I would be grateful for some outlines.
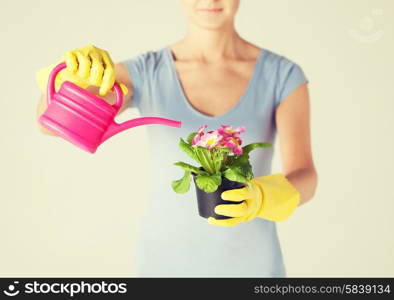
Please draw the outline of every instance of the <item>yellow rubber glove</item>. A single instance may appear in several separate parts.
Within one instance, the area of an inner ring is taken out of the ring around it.
[[[278,173],[255,178],[247,182],[244,188],[228,190],[221,193],[222,200],[237,201],[245,200],[239,204],[220,204],[215,207],[215,213],[226,216],[233,217],[228,219],[216,219],[212,217],[208,218],[208,223],[215,225],[228,226],[233,226],[243,222],[247,222],[257,217],[273,221],[282,221],[289,217],[296,209],[300,201],[300,194],[297,190],[282,173]]]
[[[115,80],[115,66],[107,51],[103,50],[92,45],[88,46],[66,52],[61,60],[45,68],[40,69],[36,74],[36,80],[42,92],[46,93],[49,75],[55,66],[62,62],[66,63],[67,67],[59,72],[55,81],[55,90],[57,91],[64,81],[70,81],[82,88],[86,88],[90,85],[100,86],[99,93],[102,96],[108,93],[114,84]],[[124,84],[120,83],[123,94],[127,94],[128,90]]]

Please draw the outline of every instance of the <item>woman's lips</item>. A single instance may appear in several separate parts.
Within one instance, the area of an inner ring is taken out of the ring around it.
[[[217,8],[213,9],[199,9],[199,11],[211,13],[219,13],[223,11],[224,10],[220,8]]]

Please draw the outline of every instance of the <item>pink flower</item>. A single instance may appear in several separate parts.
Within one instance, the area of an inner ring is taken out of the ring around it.
[[[219,135],[217,131],[211,131],[209,132],[204,134],[195,145],[201,146],[206,148],[210,149],[219,145],[219,143],[223,137],[220,135]]]
[[[242,141],[237,137],[227,137],[226,139],[222,140],[221,145],[223,147],[227,147],[231,148],[234,154],[241,155],[243,152],[243,150],[241,146]]]
[[[222,125],[218,130],[219,133],[225,136],[239,136],[240,133],[246,131],[244,126],[240,126],[233,130],[230,125]]]
[[[205,134],[203,129],[207,129],[207,125],[202,125],[198,130],[192,141],[192,145],[196,145],[204,147],[210,149],[214,147],[227,147],[231,148],[233,153],[240,156],[243,152],[242,146],[241,148],[242,141],[240,138],[240,133],[245,131],[245,126],[240,126],[235,129],[228,125],[221,125],[221,127],[214,131],[209,131]]]
[[[197,134],[194,137],[192,141],[192,145],[194,145],[198,143],[201,138],[204,134],[203,130],[208,127],[206,126],[208,125],[202,125],[198,130]]]
[[[241,148],[242,141],[239,136],[241,132],[245,132],[246,131],[244,126],[240,126],[235,129],[232,129],[232,127],[228,125],[222,125],[218,130],[218,132],[224,136],[224,138],[221,142],[222,147],[227,147],[231,148],[234,154],[241,155],[243,152],[242,146]]]

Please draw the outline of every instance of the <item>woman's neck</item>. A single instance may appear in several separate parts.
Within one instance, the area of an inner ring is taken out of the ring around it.
[[[242,50],[247,42],[242,39],[235,30],[233,26],[228,26],[227,28],[223,28],[219,30],[210,30],[199,28],[193,25],[190,25],[187,35],[179,42],[175,46],[175,51],[177,47],[181,54],[181,58],[186,60],[193,59],[208,62],[242,57]]]

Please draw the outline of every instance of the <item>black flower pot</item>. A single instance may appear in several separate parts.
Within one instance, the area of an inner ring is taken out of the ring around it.
[[[217,219],[227,219],[232,217],[230,217],[216,214],[214,210],[215,206],[221,204],[238,204],[244,201],[233,201],[223,200],[221,197],[221,193],[227,190],[242,188],[246,185],[244,183],[228,180],[226,177],[222,176],[222,183],[215,192],[207,193],[199,188],[196,183],[195,178],[197,174],[192,172],[193,179],[196,189],[197,198],[199,215],[204,218],[213,217]]]

